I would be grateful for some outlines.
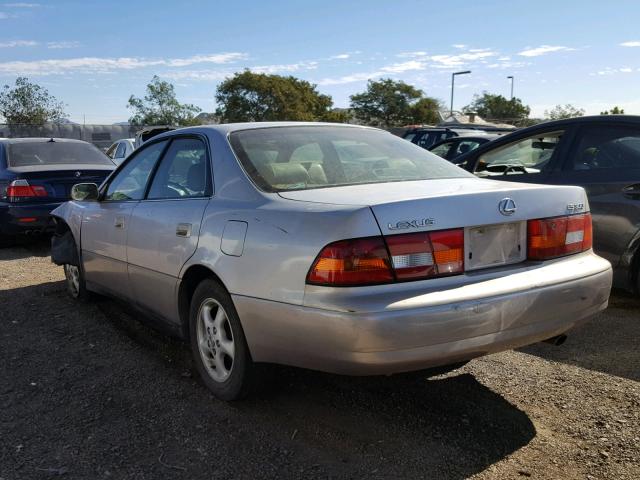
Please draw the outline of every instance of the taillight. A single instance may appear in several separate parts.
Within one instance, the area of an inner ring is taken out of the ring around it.
[[[10,183],[6,190],[6,196],[9,201],[14,201],[21,200],[25,198],[44,197],[48,195],[46,190],[43,186],[37,185],[30,185],[27,180],[19,179],[20,180],[15,180]]]
[[[340,286],[355,286],[388,283],[395,281],[413,280],[464,273],[464,229],[406,234],[389,236],[384,239],[379,237],[340,241],[330,244],[323,249],[311,268],[307,278],[308,284]]]
[[[588,250],[592,247],[592,225],[591,214],[583,214],[552,218],[531,220],[528,221],[528,258],[532,260],[544,260],[563,256]]]
[[[462,273],[464,269],[464,233],[463,229],[450,230],[433,232],[424,232],[390,236],[386,238],[390,251],[395,273],[398,280],[407,280]]]
[[[307,283],[311,284],[341,286],[349,286],[386,283],[393,281],[393,275],[387,250],[382,237],[367,238],[338,241],[324,247],[312,266],[307,277]]]

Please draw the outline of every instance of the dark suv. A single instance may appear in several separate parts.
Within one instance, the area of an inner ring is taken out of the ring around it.
[[[499,180],[533,183],[583,186],[587,192],[593,219],[594,235],[594,248],[598,254],[608,259],[614,267],[614,284],[619,287],[639,291],[640,250],[640,116],[613,115],[584,117],[548,122],[514,132],[494,140],[456,159],[456,163],[479,176]]]

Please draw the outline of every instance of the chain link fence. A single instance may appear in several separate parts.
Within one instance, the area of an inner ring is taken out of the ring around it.
[[[82,140],[93,144],[102,149],[106,149],[113,143],[118,140],[128,138],[134,138],[137,132],[147,127],[146,126],[132,125],[127,124],[119,125],[104,125],[56,124],[53,123],[41,125],[19,124],[0,124],[0,137],[11,138],[45,137],[50,138],[65,138]]]

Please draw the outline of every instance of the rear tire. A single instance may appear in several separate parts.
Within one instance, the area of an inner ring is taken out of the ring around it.
[[[251,358],[239,317],[228,292],[217,282],[211,279],[205,279],[197,287],[191,301],[189,323],[190,342],[195,365],[204,383],[217,398],[227,401],[237,400],[246,396],[257,387],[256,367]]]

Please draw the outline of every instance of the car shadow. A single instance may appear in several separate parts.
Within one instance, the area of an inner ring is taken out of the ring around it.
[[[567,341],[559,346],[540,343],[521,348],[519,351],[553,361],[560,362],[633,380],[640,381],[640,358],[638,354],[638,338],[640,338],[640,298],[623,291],[614,290],[610,299],[606,315],[600,314],[568,333]]]
[[[17,260],[32,257],[45,257],[50,255],[50,236],[46,235],[37,235],[39,236],[28,237],[24,237],[16,239],[14,244],[10,247],[0,247],[0,261],[5,260]]]
[[[0,291],[3,313],[0,328],[0,422],[7,445],[18,445],[3,454],[2,476],[39,479],[43,472],[63,472],[71,478],[94,478],[108,475],[114,478],[213,478],[264,478],[425,478],[462,479],[483,471],[529,443],[537,433],[528,415],[462,370],[428,379],[423,373],[388,377],[352,378],[279,366],[265,380],[265,389],[240,402],[226,403],[214,399],[196,376],[188,347],[183,342],[150,328],[139,314],[100,296],[88,303],[79,303],[67,297],[62,280],[28,287]]]
[[[223,405],[233,410],[234,418],[259,430],[265,430],[275,438],[285,439],[281,451],[311,476],[386,478],[428,478],[461,479],[482,471],[528,444],[536,435],[535,427],[527,415],[502,397],[478,382],[473,375],[460,371],[432,378],[422,372],[386,377],[346,377],[290,367],[272,366],[261,389],[247,399]],[[182,341],[154,330],[139,314],[120,303],[102,299],[97,305],[118,331],[125,334],[149,354],[169,360],[176,374],[192,376],[199,388],[197,395],[205,408],[211,396],[197,377],[188,346]],[[244,438],[250,442],[257,439],[245,434]]]

